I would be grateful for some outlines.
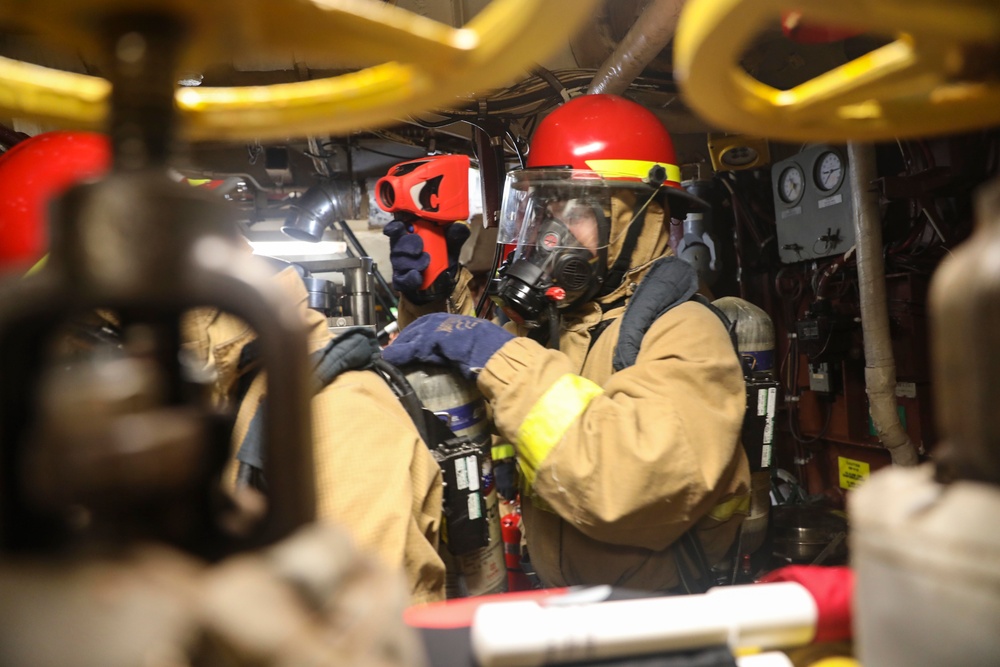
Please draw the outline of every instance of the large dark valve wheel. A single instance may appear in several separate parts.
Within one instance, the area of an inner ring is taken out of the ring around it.
[[[965,131],[1000,124],[1000,84],[995,77],[995,64],[1000,53],[1000,3],[993,0],[839,0],[690,0],[683,10],[675,42],[675,76],[683,89],[685,100],[700,116],[724,129],[788,141],[882,140]],[[751,77],[738,63],[753,38],[778,22],[783,12],[795,10],[812,24],[863,31],[895,39],[888,44],[788,90],[778,90]]]
[[[204,67],[246,57],[262,63],[273,57],[328,64],[332,67],[367,65],[363,69],[331,78],[265,86],[220,88],[179,88],[175,95],[180,135],[189,140],[244,140],[343,132],[383,125],[409,114],[454,104],[457,97],[507,84],[567,41],[573,32],[592,12],[598,0],[494,0],[459,30],[375,0],[36,0],[6,0],[0,4],[0,32],[9,29],[37,33],[55,45],[68,46],[86,55],[101,53],[103,33],[110,19],[126,16],[165,16],[180,24],[185,35],[177,72],[201,72]],[[0,111],[12,116],[39,119],[70,127],[102,128],[109,112],[110,83],[102,78],[59,71],[0,57]]]

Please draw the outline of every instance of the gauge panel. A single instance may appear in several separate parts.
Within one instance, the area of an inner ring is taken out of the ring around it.
[[[786,264],[843,254],[854,244],[854,227],[851,196],[852,188],[848,177],[850,166],[842,149],[831,145],[818,144],[805,147],[797,154],[775,163],[771,167],[772,188],[779,259]]]

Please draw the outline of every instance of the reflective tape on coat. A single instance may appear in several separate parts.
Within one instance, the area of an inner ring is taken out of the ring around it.
[[[720,522],[724,522],[730,519],[736,514],[740,514],[749,515],[751,502],[751,498],[749,494],[739,494],[713,507],[707,516]]]
[[[529,411],[517,434],[515,444],[522,473],[529,488],[533,485],[539,468],[550,452],[561,439],[573,423],[587,407],[593,398],[603,393],[600,386],[578,375],[566,374],[559,378]]]
[[[516,452],[514,446],[508,443],[503,443],[492,446],[491,455],[494,462],[515,457]]]

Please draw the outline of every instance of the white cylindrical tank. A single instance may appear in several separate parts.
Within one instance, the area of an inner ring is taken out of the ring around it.
[[[968,667],[1000,664],[1000,531],[995,530],[1000,510],[1000,489],[996,485],[964,481],[944,485],[935,481],[933,466],[928,464],[917,468],[887,468],[876,472],[848,497],[852,565],[856,574],[854,601],[854,642],[860,664],[882,667]]]
[[[481,476],[489,534],[489,544],[484,548],[457,555],[446,553],[448,549],[442,545],[442,556],[447,568],[447,594],[449,598],[494,594],[507,591],[507,576],[500,522],[499,501],[493,473],[491,454],[491,430],[485,401],[475,384],[449,369],[438,366],[414,364],[403,369],[407,379],[426,408],[440,417],[456,435],[466,436],[483,450]]]

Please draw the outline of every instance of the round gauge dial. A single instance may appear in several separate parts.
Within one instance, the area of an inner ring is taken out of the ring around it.
[[[779,196],[785,203],[792,204],[796,203],[801,198],[804,188],[804,176],[802,171],[797,165],[792,165],[782,171],[779,178]]]
[[[820,155],[816,163],[814,178],[818,188],[824,191],[832,191],[836,189],[841,185],[845,174],[842,159],[839,154],[833,151],[829,151]]]

